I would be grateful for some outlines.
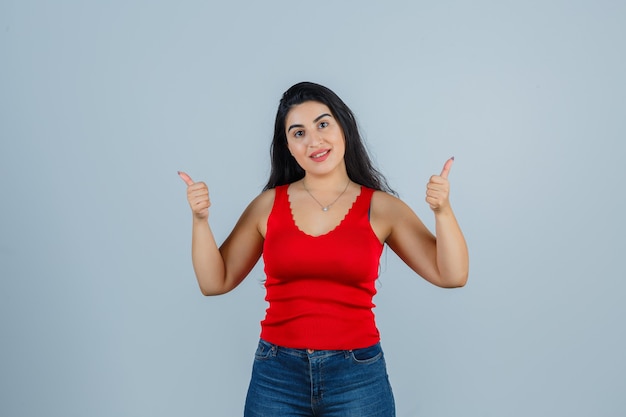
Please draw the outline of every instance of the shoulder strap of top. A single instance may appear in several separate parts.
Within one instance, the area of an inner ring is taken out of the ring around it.
[[[357,198],[351,211],[358,217],[360,217],[366,214],[369,219],[369,213],[371,205],[371,201],[374,190],[365,186],[361,186],[361,193]]]
[[[280,185],[275,187],[276,196],[280,196],[281,197],[286,196],[287,192],[287,187],[288,189],[289,184],[284,184],[286,185]]]
[[[361,194],[358,199],[357,203],[361,206],[365,207],[369,210],[370,204],[371,206],[371,201],[374,191],[373,189],[363,186],[361,186]]]
[[[267,237],[275,227],[283,223],[283,220],[286,215],[286,210],[290,210],[287,201],[288,196],[287,193],[287,189],[288,185],[275,186],[275,193],[273,205],[267,221],[267,226],[268,228],[266,236]]]
[[[284,217],[286,212],[290,213],[289,208],[289,196],[287,193],[287,188],[289,188],[289,184],[275,186],[274,191],[274,204],[272,207],[272,211],[270,215],[274,214],[280,217]]]
[[[275,187],[275,194],[273,207],[273,211],[274,211],[283,207],[284,207],[286,201],[288,197],[287,190],[289,185],[287,183],[286,185],[282,185],[278,186]]]

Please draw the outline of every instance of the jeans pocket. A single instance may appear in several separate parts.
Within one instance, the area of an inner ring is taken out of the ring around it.
[[[260,340],[257,347],[255,354],[255,360],[266,360],[275,354],[276,350],[275,346],[263,340]]]
[[[365,348],[351,350],[351,354],[352,360],[357,363],[364,364],[368,364],[373,363],[377,361],[383,357],[383,352],[379,342],[375,345]]]

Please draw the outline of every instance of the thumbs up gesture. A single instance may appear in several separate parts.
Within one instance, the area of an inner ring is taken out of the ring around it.
[[[178,174],[187,185],[187,198],[195,219],[202,220],[208,219],[210,203],[208,187],[204,182],[194,182],[188,174],[179,171]]]
[[[430,206],[433,211],[437,212],[450,207],[449,200],[449,185],[448,176],[454,160],[454,156],[445,162],[445,164],[440,175],[432,175],[427,185],[426,197],[426,201]]]

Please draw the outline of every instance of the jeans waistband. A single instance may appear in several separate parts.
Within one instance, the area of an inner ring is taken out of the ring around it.
[[[292,348],[276,345],[262,339],[260,339],[260,343],[264,345],[268,349],[275,353],[279,352],[298,357],[309,357],[307,358],[315,357],[319,358],[340,355],[347,357],[356,349],[340,350],[322,350],[312,349]],[[374,346],[381,345],[378,341]],[[365,349],[371,348],[372,346],[370,346]]]

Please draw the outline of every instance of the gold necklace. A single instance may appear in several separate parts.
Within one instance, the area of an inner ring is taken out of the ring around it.
[[[303,179],[303,186],[305,190],[314,200],[321,208],[323,212],[327,212],[333,204],[337,202],[340,197],[346,192],[348,187],[350,183],[350,179],[349,179],[344,189],[334,201],[329,204],[325,206],[318,201],[308,189]]]

